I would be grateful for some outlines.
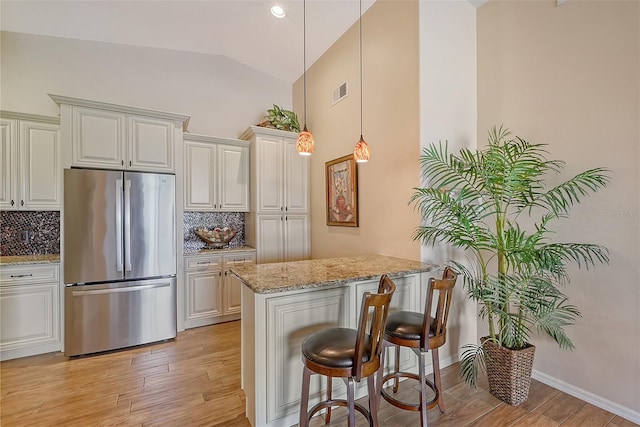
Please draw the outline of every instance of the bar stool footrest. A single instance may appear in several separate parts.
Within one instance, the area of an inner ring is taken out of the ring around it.
[[[307,423],[309,423],[314,414],[322,409],[331,408],[335,406],[339,406],[348,407],[348,403],[347,400],[341,399],[331,399],[322,401],[314,405],[307,413]],[[366,417],[368,421],[370,426],[374,426],[372,417],[369,411],[362,405],[354,401],[354,408],[364,416]]]
[[[385,383],[392,379],[406,378],[415,380],[419,382],[420,380],[419,375],[407,372],[394,372],[384,376],[382,382],[382,388],[381,395],[387,402],[394,406],[405,410],[414,411],[420,411],[420,403],[414,404],[401,401],[391,396],[384,388]],[[425,378],[425,383],[434,393],[434,398],[426,402],[426,409],[428,410],[434,408],[437,404],[439,396],[439,393],[433,382]]]

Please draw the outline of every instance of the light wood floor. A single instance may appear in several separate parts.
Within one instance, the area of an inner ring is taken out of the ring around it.
[[[18,426],[184,426],[188,425],[241,427],[250,426],[244,415],[244,395],[240,388],[240,322],[229,323],[194,329],[179,333],[177,340],[133,349],[69,360],[59,352],[2,362],[0,366],[0,423],[3,427]],[[629,427],[635,424],[533,380],[528,402],[518,407],[511,407],[492,397],[486,390],[486,383],[475,391],[459,381],[455,365],[442,370],[447,412],[443,415],[436,409],[429,411],[429,425],[433,427],[454,426],[588,426]],[[382,401],[380,413],[380,423],[382,427],[419,426],[418,414],[397,409]],[[346,426],[344,411],[340,408],[333,412],[331,426]],[[401,394],[414,393],[409,382],[405,380]],[[323,419],[314,418],[312,425],[316,427],[324,425]],[[364,418],[358,418],[358,425],[366,425]]]

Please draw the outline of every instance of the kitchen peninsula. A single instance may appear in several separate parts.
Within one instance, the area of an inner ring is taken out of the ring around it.
[[[397,288],[392,300],[391,309],[421,311],[426,291],[426,284],[431,273],[436,267],[427,263],[380,255],[360,256],[265,264],[247,264],[230,268],[234,278],[242,283],[242,385],[246,397],[246,414],[252,426],[290,426],[298,422],[302,373],[300,346],[305,337],[316,331],[330,327],[344,327],[355,328],[363,294],[367,292],[376,293],[380,276],[385,273],[393,279]],[[310,406],[316,403],[326,387],[326,380],[321,383],[313,376],[310,391]],[[415,359],[402,352],[401,367],[407,370],[415,369]],[[333,396],[344,394],[345,388],[341,381],[333,381]],[[356,389],[357,398],[366,394],[366,381]]]

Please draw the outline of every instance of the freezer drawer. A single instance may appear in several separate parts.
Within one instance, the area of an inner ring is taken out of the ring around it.
[[[176,337],[176,277],[165,278],[78,286],[66,286],[65,291],[65,356],[73,356],[92,353],[144,344]]]

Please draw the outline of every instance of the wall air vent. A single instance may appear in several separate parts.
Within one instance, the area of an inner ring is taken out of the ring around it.
[[[332,105],[334,105],[343,99],[348,96],[348,91],[347,82],[345,82],[341,84],[337,88],[333,90],[332,97]]]

